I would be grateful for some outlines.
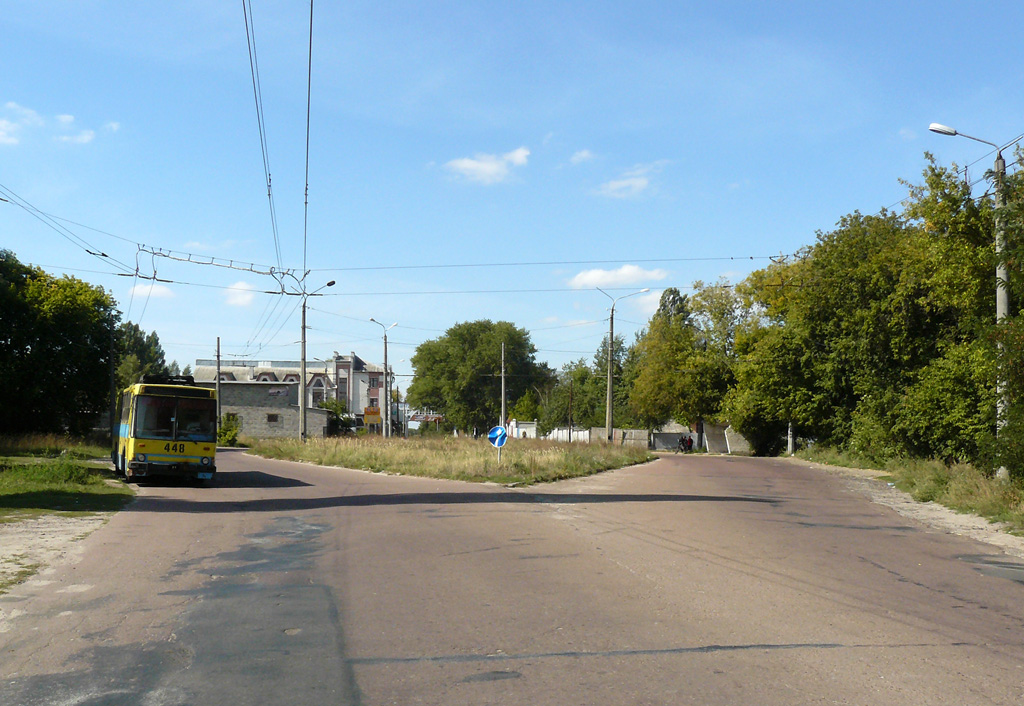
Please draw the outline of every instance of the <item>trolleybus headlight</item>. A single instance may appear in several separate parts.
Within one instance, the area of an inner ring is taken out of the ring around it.
[[[212,460],[208,457],[202,457],[201,460],[201,464],[205,466],[208,466]]]
[[[146,460],[146,455],[141,453],[137,454],[136,455],[136,460],[140,462],[145,462]]]

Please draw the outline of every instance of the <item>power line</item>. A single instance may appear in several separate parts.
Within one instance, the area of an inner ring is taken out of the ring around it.
[[[278,267],[282,268],[282,261],[280,244],[273,193],[263,107],[261,85],[259,75],[258,60],[255,41],[255,31],[250,0],[243,0],[242,5],[246,28],[247,39],[257,118],[270,212],[272,230]]]
[[[658,258],[639,259],[589,260],[545,261],[482,263],[454,263],[432,264],[363,266],[358,267],[310,269],[310,272],[346,272],[396,270],[432,269],[480,268],[499,267],[518,267],[607,264],[634,263],[708,262],[719,261],[759,260],[770,259],[775,256],[719,256],[712,257]]]
[[[69,229],[60,224],[26,200],[0,183],[0,192],[7,195],[9,202],[21,208],[56,232],[63,238],[93,257],[101,261],[110,263],[125,272],[131,272],[131,268],[124,263],[112,257],[79,236]]]
[[[310,0],[309,47],[307,74],[307,97],[306,130],[305,175],[304,221],[303,230],[303,266],[302,289],[305,293],[305,277],[307,273],[307,249],[308,215],[309,173],[310,120],[311,108],[311,84],[312,62],[313,22],[313,0]]]

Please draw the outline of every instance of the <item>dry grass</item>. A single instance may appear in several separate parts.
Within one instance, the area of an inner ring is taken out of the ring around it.
[[[29,434],[13,436],[0,435],[0,456],[53,458],[60,457],[82,460],[97,458],[110,458],[110,447],[96,444],[86,440],[71,438],[53,434]]]
[[[535,440],[511,440],[502,450],[499,464],[497,451],[487,441],[447,437],[384,440],[378,437],[311,439],[304,445],[296,440],[269,440],[252,442],[251,452],[267,457],[308,461],[324,465],[419,476],[470,481],[509,484],[532,484],[588,475],[602,471],[642,463],[655,458],[645,449],[594,444],[568,444]]]
[[[968,464],[947,465],[937,460],[903,459],[891,459],[882,466],[846,452],[816,448],[798,453],[803,459],[836,466],[882,470],[890,473],[896,486],[921,502],[933,501],[959,512],[973,514],[994,521],[1007,523],[1015,533],[1024,533],[1024,486],[1019,481],[1007,483],[990,476]]]

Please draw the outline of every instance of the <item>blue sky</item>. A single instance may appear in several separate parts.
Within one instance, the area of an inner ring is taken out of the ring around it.
[[[662,288],[724,278],[734,283],[779,253],[792,253],[852,211],[873,213],[906,197],[900,179],[919,181],[927,150],[942,163],[972,164],[971,177],[980,177],[993,161],[985,145],[927,132],[933,120],[1000,144],[1024,133],[1018,30],[1024,23],[1020,2],[571,2],[321,2],[314,5],[309,146],[309,210],[304,212],[309,4],[250,0],[279,245],[272,230],[242,2],[0,2],[0,190],[0,246],[54,274],[68,273],[110,290],[127,319],[158,333],[168,357],[182,364],[213,356],[218,335],[225,355],[294,360],[299,356],[299,298],[264,294],[281,287],[261,270],[284,267],[300,278],[305,257],[307,291],[338,281],[309,302],[307,356],[311,360],[339,351],[382,362],[381,328],[367,319],[399,323],[388,335],[395,372],[406,375],[415,346],[458,322],[477,319],[508,320],[530,331],[540,359],[556,366],[594,353],[606,333],[609,301],[595,286],[617,295],[651,288],[616,305],[616,332],[631,337],[649,319]],[[195,264],[149,254],[153,248],[187,257],[255,270]]]

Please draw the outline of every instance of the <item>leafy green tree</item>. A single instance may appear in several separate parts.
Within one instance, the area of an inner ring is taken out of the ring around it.
[[[664,291],[658,310],[636,344],[635,377],[632,382],[630,402],[638,420],[652,428],[672,419],[692,425],[701,420],[714,420],[720,416],[723,400],[734,379],[736,334],[747,318],[739,296],[724,282],[708,285],[698,281],[695,285],[695,296],[687,298],[671,288]]]
[[[751,275],[739,289],[754,323],[737,337],[740,360],[726,406],[730,418],[744,432],[764,439],[767,449],[780,428],[791,420],[800,433],[880,459],[905,454],[983,461],[988,453],[984,440],[992,432],[994,369],[989,332],[994,318],[991,291],[993,261],[991,207],[983,200],[977,203],[955,172],[938,166],[929,158],[922,185],[913,187],[903,214],[847,215],[794,262],[777,263]]]
[[[165,355],[156,332],[144,333],[140,327],[134,322],[123,322],[119,327],[116,335],[119,354],[122,362],[129,356],[134,356],[138,364],[137,368],[124,368],[127,371],[139,373],[133,378],[124,378],[118,377],[118,385],[122,388],[139,381],[140,375],[157,374],[170,374],[170,367],[166,364]]]
[[[535,391],[529,390],[522,395],[511,408],[509,412],[509,417],[522,421],[535,420],[539,418],[540,410],[540,406]]]
[[[568,426],[571,418],[573,426],[585,428],[603,426],[605,422],[607,380],[606,373],[596,371],[582,360],[566,364],[558,374],[547,403],[542,411],[539,423],[540,434],[546,434],[555,428]]]
[[[333,433],[340,434],[347,434],[351,432],[355,422],[352,416],[348,414],[348,409],[345,400],[341,399],[327,399],[319,402],[318,407],[329,411],[328,426],[329,430]]]
[[[54,278],[38,268],[22,265],[10,251],[0,251],[0,370],[5,382],[0,397],[0,427],[10,433],[35,432],[83,432],[92,426],[96,414],[107,407],[111,332],[116,314],[114,301],[105,291],[72,277]]]
[[[479,320],[452,325],[442,337],[420,344],[411,360],[414,370],[414,378],[407,392],[408,402],[421,409],[431,409],[443,413],[448,422],[461,429],[483,431],[501,422],[501,344],[505,345],[506,399],[518,400],[534,386],[544,386],[551,376],[550,370],[535,360],[536,351],[527,332],[510,323]]]
[[[115,370],[115,377],[117,389],[121,390],[133,384],[138,382],[143,374],[143,367],[137,355],[130,353],[122,357]]]

